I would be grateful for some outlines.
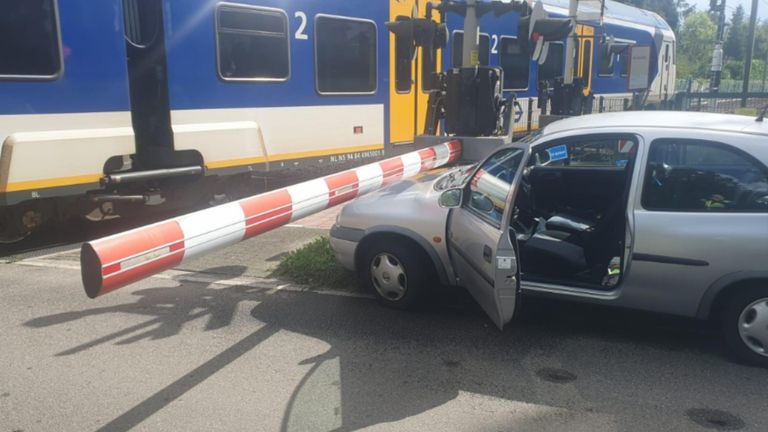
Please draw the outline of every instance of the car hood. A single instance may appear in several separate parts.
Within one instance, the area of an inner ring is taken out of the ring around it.
[[[448,173],[458,168],[449,169],[441,168],[423,173],[405,180],[400,181],[375,192],[360,197],[345,206],[339,216],[339,225],[346,227],[366,230],[378,226],[397,226],[416,231],[425,224],[429,227],[428,231],[433,231],[437,227],[444,227],[445,220],[448,210],[439,206],[438,198],[442,191],[435,190],[435,183]],[[441,232],[445,231],[441,228],[437,229]]]

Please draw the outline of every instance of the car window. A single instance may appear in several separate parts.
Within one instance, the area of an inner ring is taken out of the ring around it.
[[[506,199],[524,154],[524,150],[517,148],[508,148],[498,152],[487,160],[471,179],[469,185],[470,195],[466,207],[497,225],[499,224],[506,206]]]
[[[768,170],[756,160],[736,148],[720,143],[706,141],[665,139],[655,141],[651,146],[647,165],[642,198],[643,207],[650,210],[725,212],[768,212]]]
[[[597,138],[580,138],[576,140],[563,142],[537,150],[531,159],[531,165],[538,166],[561,167],[617,167],[622,168],[627,166],[629,161],[633,159],[637,148],[634,140],[629,137],[599,137]]]

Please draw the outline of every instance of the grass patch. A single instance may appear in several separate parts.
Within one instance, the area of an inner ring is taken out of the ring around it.
[[[748,116],[752,117],[756,117],[757,115],[757,108],[737,108],[735,113],[738,115]]]
[[[337,262],[328,237],[324,236],[312,241],[301,248],[291,252],[280,262],[275,271],[275,275],[287,278],[297,283],[307,285],[319,285],[331,288],[342,289],[352,289],[357,287],[357,281],[354,274],[343,267]]]

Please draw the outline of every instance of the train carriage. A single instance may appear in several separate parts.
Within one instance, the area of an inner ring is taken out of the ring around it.
[[[459,66],[463,24],[461,16],[433,14],[432,19],[447,24],[448,45],[433,58],[421,49],[404,59],[385,23],[403,17],[426,17],[428,0],[380,0],[363,2],[344,0],[9,0],[1,5],[0,30],[0,239],[14,241],[49,220],[86,215],[93,219],[146,211],[147,206],[171,206],[210,201],[210,197],[239,186],[242,193],[255,192],[254,176],[278,177],[295,170],[336,171],[339,167],[414,149],[414,137],[424,131],[433,73]],[[658,15],[607,0],[603,21],[580,21],[577,75],[585,80],[592,95],[621,99],[633,95],[628,88],[628,50],[611,54],[606,63],[601,56],[607,42],[651,46],[659,57],[652,86],[645,96],[650,104],[674,92],[674,34]],[[518,38],[519,12],[501,16],[487,15],[480,20],[480,63],[500,66],[505,72],[504,89],[522,102],[515,119],[515,130],[537,127],[539,82],[557,79],[563,72],[563,42],[549,43],[545,57],[531,60],[530,41]],[[545,0],[544,7],[551,16],[566,16],[568,4],[561,0]]]

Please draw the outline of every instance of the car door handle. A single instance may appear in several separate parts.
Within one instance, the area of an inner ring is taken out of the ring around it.
[[[492,250],[489,246],[485,245],[483,249],[483,257],[486,262],[491,263],[492,259]]]

